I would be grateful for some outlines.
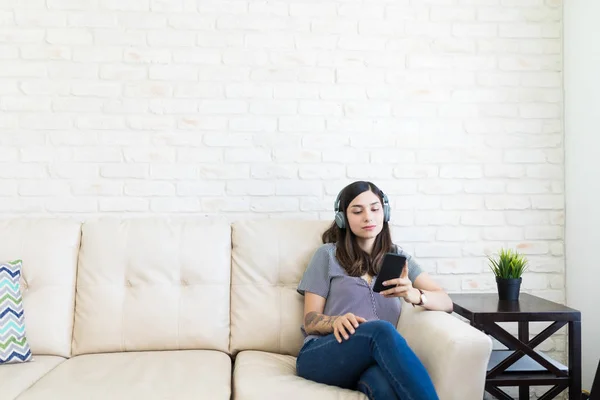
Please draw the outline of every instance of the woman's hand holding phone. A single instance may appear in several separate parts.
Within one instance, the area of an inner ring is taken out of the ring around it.
[[[413,287],[412,283],[408,276],[408,264],[406,262],[399,278],[391,279],[383,282],[383,286],[387,287],[394,286],[379,293],[387,298],[399,297],[404,298],[405,302],[416,304],[420,302],[420,291]]]

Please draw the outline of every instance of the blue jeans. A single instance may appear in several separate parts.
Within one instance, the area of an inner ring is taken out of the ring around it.
[[[301,377],[320,383],[363,392],[370,400],[438,400],[434,386],[424,366],[392,324],[386,321],[370,321],[359,325],[354,334],[349,335],[349,339],[338,343],[333,333],[308,342],[301,349],[296,362],[297,374]]]

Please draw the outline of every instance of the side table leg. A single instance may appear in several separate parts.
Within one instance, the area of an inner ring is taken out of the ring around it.
[[[582,375],[581,344],[581,321],[570,321],[568,325],[568,353],[569,377],[569,400],[580,400],[582,391],[581,386]]]
[[[518,321],[518,339],[523,343],[528,344],[529,340],[529,323],[526,321]],[[529,385],[524,385],[519,387],[519,400],[529,399]]]

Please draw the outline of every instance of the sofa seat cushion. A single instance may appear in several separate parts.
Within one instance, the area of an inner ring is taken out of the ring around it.
[[[34,360],[27,363],[5,364],[0,366],[0,375],[1,399],[10,400],[14,399],[41,378],[58,365],[62,363],[66,359],[56,356],[49,356],[35,355]]]
[[[205,398],[208,393],[211,399],[230,399],[231,391],[231,358],[223,352],[208,350],[184,350],[178,351],[133,352],[96,354],[77,356],[63,363],[20,396],[17,400],[46,399],[100,399],[104,400],[133,399],[176,399],[180,400]]]
[[[292,356],[256,351],[243,351],[237,354],[234,365],[233,383],[234,387],[234,398],[241,400],[259,399],[264,400],[304,400],[308,399],[331,400],[367,400],[366,396],[359,392],[313,382],[297,376],[296,371],[296,358]]]

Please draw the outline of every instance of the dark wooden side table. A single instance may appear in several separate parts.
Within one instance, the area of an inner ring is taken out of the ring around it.
[[[538,400],[551,400],[568,388],[569,392],[569,400],[581,400],[581,313],[574,309],[522,292],[518,302],[499,301],[497,293],[464,294],[449,294],[454,304],[454,312],[469,320],[472,326],[490,335],[504,345],[509,350],[493,350],[487,371],[485,391],[501,400],[509,400],[513,399],[499,387],[519,387],[519,400],[529,399],[529,386],[554,386]],[[568,323],[568,368],[535,349],[540,344]],[[529,322],[553,322],[533,339],[529,340]],[[518,339],[497,324],[499,322],[518,322]]]
[[[596,400],[600,399],[600,363],[599,361],[598,365],[593,383],[589,393],[588,394],[583,396],[582,399],[592,400]]]

